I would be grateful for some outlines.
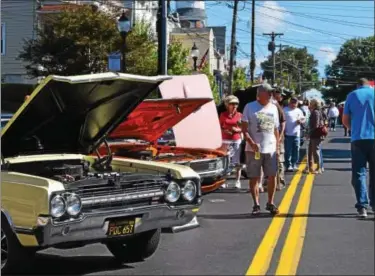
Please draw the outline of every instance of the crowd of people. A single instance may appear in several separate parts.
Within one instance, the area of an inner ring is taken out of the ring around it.
[[[322,99],[313,99],[301,102],[295,97],[290,98],[287,102],[283,101],[282,91],[264,82],[257,90],[257,100],[246,104],[242,114],[237,110],[239,103],[238,98],[232,95],[226,97],[224,101],[227,111],[220,114],[220,120],[223,142],[230,151],[231,161],[236,168],[236,177],[235,188],[241,188],[241,169],[240,160],[242,139],[246,142],[245,150],[246,158],[246,173],[249,179],[249,185],[254,204],[252,214],[256,215],[260,213],[259,193],[266,188],[268,193],[268,200],[265,208],[272,214],[278,214],[279,210],[274,201],[275,192],[286,187],[284,172],[290,172],[297,171],[300,160],[300,148],[305,138],[309,142],[307,148],[307,168],[304,173],[320,174],[324,172],[322,152],[322,142],[330,131],[336,131],[337,123],[342,123],[345,129],[345,136],[350,134],[350,130],[356,128],[355,123],[347,124],[347,115],[350,108],[359,108],[353,104],[340,105],[337,109],[335,102],[331,102],[329,107],[325,107]],[[356,206],[360,214],[364,213],[366,203],[363,194],[363,188],[366,184],[364,177],[357,180],[353,180],[358,202]],[[355,146],[357,152],[370,145]],[[355,132],[351,138],[355,140],[359,133]],[[359,87],[366,87],[366,82],[362,81]]]

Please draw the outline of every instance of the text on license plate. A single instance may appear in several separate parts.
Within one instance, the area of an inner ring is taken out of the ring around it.
[[[126,220],[113,221],[109,221],[108,229],[107,234],[109,236],[113,236],[111,237],[117,236],[121,236],[133,234],[135,229],[135,218],[131,218]]]

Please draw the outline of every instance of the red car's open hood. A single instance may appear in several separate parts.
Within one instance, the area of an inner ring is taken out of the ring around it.
[[[213,100],[209,98],[196,98],[194,99],[168,99],[146,100],[141,103],[133,112],[128,115],[127,119],[123,122],[110,134],[110,138],[119,139],[141,139],[146,141],[153,142],[163,135],[166,131],[174,126],[182,120],[198,109],[203,105]]]

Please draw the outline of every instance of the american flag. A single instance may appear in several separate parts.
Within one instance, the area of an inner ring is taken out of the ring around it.
[[[201,70],[204,66],[207,60],[207,57],[209,50],[208,48],[207,50],[203,56],[201,60],[201,62],[199,66],[198,67],[199,70]]]

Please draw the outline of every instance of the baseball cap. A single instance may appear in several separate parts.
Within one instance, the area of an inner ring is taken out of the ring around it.
[[[229,95],[225,100],[226,103],[229,104],[239,104],[239,101],[237,97],[233,95]]]
[[[276,89],[274,88],[269,84],[267,83],[263,83],[258,89],[262,90],[260,91],[272,92]]]
[[[292,102],[294,102],[298,103],[298,98],[297,97],[293,97],[289,100]]]

